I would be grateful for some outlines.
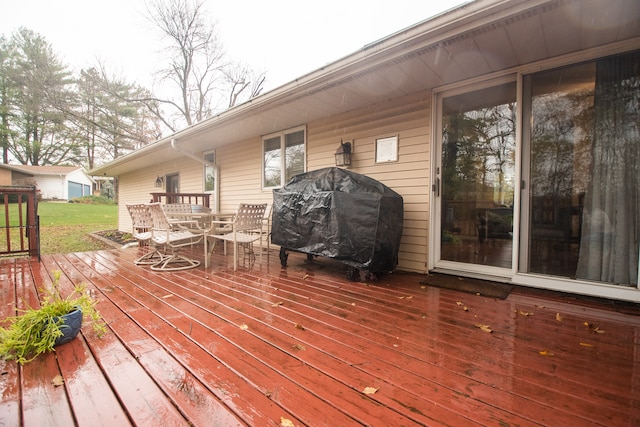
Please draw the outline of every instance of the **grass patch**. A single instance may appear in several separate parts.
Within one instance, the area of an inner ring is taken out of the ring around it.
[[[42,202],[37,205],[40,218],[41,254],[80,252],[105,249],[103,244],[89,237],[88,233],[103,230],[117,229],[117,204],[98,204],[60,203]]]
[[[38,206],[38,213],[40,220],[40,238],[41,254],[80,252],[105,249],[106,245],[89,237],[88,234],[98,231],[117,229],[118,205],[98,203],[96,204],[84,203],[40,202]],[[19,249],[21,238],[17,227],[20,223],[20,213],[18,209],[18,204],[9,204],[9,223],[13,227],[10,232],[12,249]],[[26,226],[26,204],[22,205],[22,224]],[[5,211],[0,208],[0,224],[5,225]],[[0,249],[6,250],[6,237],[0,237]]]

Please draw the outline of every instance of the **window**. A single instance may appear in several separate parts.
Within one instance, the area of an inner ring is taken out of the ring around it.
[[[218,169],[215,164],[216,160],[214,151],[210,151],[203,153],[203,160],[205,161],[204,168],[204,172],[203,176],[204,180],[203,184],[204,192],[210,194],[210,207],[214,212],[218,212]]]
[[[215,162],[215,152],[205,152],[203,157],[205,162],[207,162],[204,167],[204,192],[214,192],[216,187],[216,183]]]
[[[298,128],[270,135],[263,138],[263,187],[268,188],[279,187],[287,183],[292,177],[305,171],[305,147],[306,133],[304,128]]]

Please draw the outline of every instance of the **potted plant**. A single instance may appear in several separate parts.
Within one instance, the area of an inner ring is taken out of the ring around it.
[[[88,293],[85,284],[76,285],[73,292],[66,297],[62,297],[59,289],[60,271],[53,271],[54,278],[50,287],[43,287],[42,291],[40,307],[21,310],[19,315],[5,319],[1,324],[9,323],[7,327],[0,327],[0,355],[8,360],[15,359],[18,363],[23,364],[34,360],[39,354],[54,350],[54,347],[72,340],[78,333],[84,319],[91,319],[94,331],[100,336],[106,331],[106,327],[96,307],[97,300]]]

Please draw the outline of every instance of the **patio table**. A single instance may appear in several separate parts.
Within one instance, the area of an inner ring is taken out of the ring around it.
[[[204,258],[205,268],[208,268],[210,263],[210,255],[215,247],[215,239],[209,250],[209,239],[220,233],[219,229],[227,225],[233,224],[233,220],[235,213],[192,212],[183,212],[181,213],[173,213],[177,225],[184,227],[184,224],[189,224],[189,226],[195,226],[197,230],[203,233],[204,237]]]

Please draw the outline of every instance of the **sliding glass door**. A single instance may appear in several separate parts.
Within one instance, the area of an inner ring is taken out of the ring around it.
[[[640,62],[638,53],[601,60],[531,75],[524,77],[524,144],[529,176],[526,192],[525,239],[527,245],[521,258],[521,271],[629,286],[638,286],[638,237],[640,233],[639,187],[640,183]]]
[[[516,85],[515,80],[458,94],[445,95],[441,99],[441,142],[437,170],[437,199],[439,211],[439,261],[500,268],[511,269],[513,254],[513,226],[516,134]]]
[[[437,95],[437,138],[433,186],[436,211],[433,218],[435,268],[507,276],[519,274],[545,276],[545,280],[577,280],[588,283],[638,287],[640,231],[640,53],[630,53],[520,76],[521,84],[517,85],[516,78],[442,92]]]

